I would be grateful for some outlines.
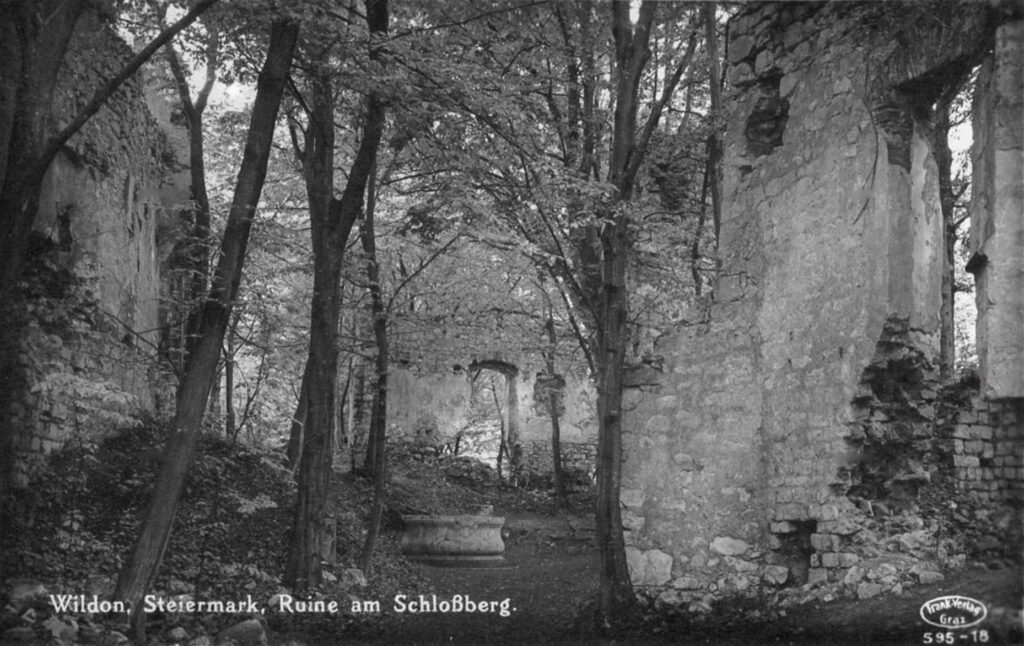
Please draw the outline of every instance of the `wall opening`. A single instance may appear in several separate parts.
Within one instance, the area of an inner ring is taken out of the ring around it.
[[[789,568],[789,577],[785,583],[786,587],[799,586],[808,582],[811,565],[811,557],[815,550],[812,544],[811,536],[817,532],[817,520],[794,520],[775,524],[775,536],[778,546],[775,552],[777,564]]]

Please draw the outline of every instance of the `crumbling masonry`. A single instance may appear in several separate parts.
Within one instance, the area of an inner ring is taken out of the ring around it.
[[[625,399],[624,477],[621,495],[632,578],[663,602],[700,610],[724,596],[790,591],[868,597],[909,584],[939,580],[943,566],[962,564],[967,545],[948,539],[921,497],[944,478],[1018,549],[1024,456],[1024,207],[1022,203],[1024,28],[1017,4],[788,3],[745,5],[730,23],[727,56],[731,71],[726,120],[720,274],[713,301],[693,310],[686,325],[658,340],[655,359],[631,371]],[[936,167],[928,134],[929,112],[940,92],[979,66],[974,113],[972,247],[979,313],[980,393],[959,407],[944,400],[937,374],[943,236]]]

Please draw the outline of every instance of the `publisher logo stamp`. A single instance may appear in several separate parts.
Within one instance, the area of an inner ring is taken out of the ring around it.
[[[987,608],[983,603],[969,597],[958,595],[951,595],[936,598],[923,603],[920,609],[920,616],[926,623],[939,628],[956,630],[968,628],[979,624],[987,617]]]

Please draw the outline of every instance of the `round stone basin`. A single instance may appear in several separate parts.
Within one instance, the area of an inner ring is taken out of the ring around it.
[[[453,567],[499,567],[505,565],[503,540],[501,534],[504,518],[481,515],[404,515],[405,530],[401,540],[401,551],[411,560],[436,566]]]

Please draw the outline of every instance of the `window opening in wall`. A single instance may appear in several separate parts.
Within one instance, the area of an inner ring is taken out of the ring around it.
[[[466,425],[457,433],[457,454],[477,459],[493,468],[497,468],[497,460],[502,438],[505,433],[505,421],[504,380],[500,375],[485,373],[472,380],[471,391],[470,414]]]
[[[785,586],[798,586],[807,583],[810,568],[811,556],[814,551],[811,542],[811,535],[817,532],[817,521],[811,520],[804,521],[788,521],[782,524],[785,532],[776,532],[779,546],[775,555],[778,560],[778,564],[787,567],[791,573]]]
[[[975,69],[958,89],[939,99],[934,108],[936,139],[936,159],[939,165],[940,181],[940,194],[943,210],[945,264],[944,268],[941,355],[940,367],[944,381],[971,381],[977,378],[978,359],[975,344],[975,329],[977,318],[973,278],[968,270],[970,229],[969,206],[971,199],[971,148],[973,137],[971,125],[973,89],[976,85],[977,69]],[[943,142],[947,148],[940,149]]]

